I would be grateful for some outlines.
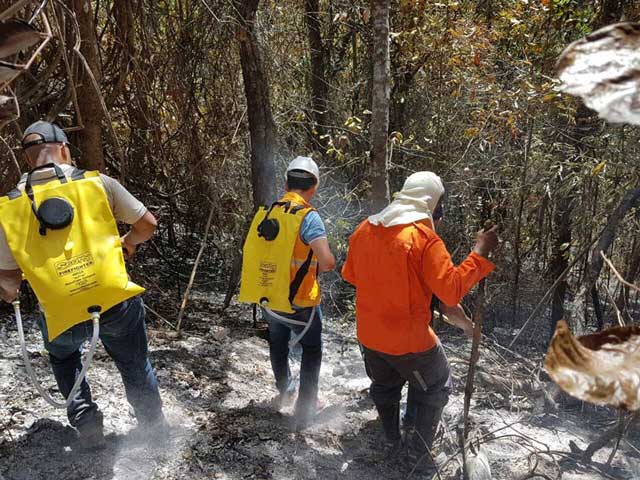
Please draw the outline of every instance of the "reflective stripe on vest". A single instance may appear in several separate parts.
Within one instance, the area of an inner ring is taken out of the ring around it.
[[[305,263],[311,254],[311,258],[308,270],[298,288],[292,300],[292,304],[298,307],[310,307],[319,305],[320,301],[320,290],[317,278],[317,270],[318,264],[317,259],[313,253],[311,247],[303,242],[298,229],[292,257],[290,275],[292,283],[298,271]],[[305,207],[301,211],[302,219],[300,223],[300,228],[305,216],[313,210],[313,207],[298,194],[291,192],[287,192],[280,201],[283,202],[289,202],[293,205]]]

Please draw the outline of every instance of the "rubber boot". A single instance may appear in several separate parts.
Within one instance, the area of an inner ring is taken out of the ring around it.
[[[400,437],[399,418],[399,413],[400,409],[399,402],[394,404],[385,406],[376,406],[381,421],[387,443],[395,443]]]
[[[95,418],[88,422],[77,427],[78,435],[78,449],[81,451],[90,451],[99,450],[105,447],[106,445],[103,428],[103,414],[99,411],[95,414]]]
[[[411,460],[415,461],[416,470],[420,471],[424,470],[431,471],[435,470],[434,459],[435,455],[432,455],[432,446],[443,411],[443,407],[435,407],[430,405],[422,404],[418,406],[414,435],[410,442],[410,447],[409,451]]]
[[[384,460],[389,461],[395,459],[399,455],[402,445],[400,430],[400,405],[398,401],[394,404],[385,406],[376,406],[383,428],[385,436],[385,451],[383,457]]]

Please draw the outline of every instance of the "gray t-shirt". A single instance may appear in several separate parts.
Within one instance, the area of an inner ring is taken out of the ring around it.
[[[129,224],[133,224],[142,218],[147,211],[146,207],[138,200],[116,180],[106,175],[100,174],[100,178],[104,186],[109,204],[116,220],[122,222]],[[9,248],[4,231],[0,225],[0,270],[15,270],[19,268]],[[32,185],[46,183],[56,178],[55,173],[53,169],[45,169],[35,172],[32,176]],[[74,170],[74,166],[63,164],[59,165],[67,177],[70,177]],[[26,181],[26,173],[20,180],[17,187],[22,190]]]

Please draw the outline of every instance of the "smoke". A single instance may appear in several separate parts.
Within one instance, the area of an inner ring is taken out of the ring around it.
[[[358,185],[354,185],[354,179],[348,176],[348,168],[342,165],[336,166],[320,159],[316,159],[321,176],[318,190],[311,203],[318,211],[324,223],[331,249],[336,259],[336,269],[331,272],[326,272],[320,275],[320,282],[323,298],[322,306],[325,314],[343,317],[348,313],[345,305],[351,298],[351,292],[341,278],[340,269],[346,257],[349,237],[355,228],[366,216],[366,207],[360,198],[362,188]],[[276,160],[276,181],[282,183],[277,186],[279,196],[284,190],[286,170],[289,161],[296,156],[292,154],[291,158],[280,158]]]

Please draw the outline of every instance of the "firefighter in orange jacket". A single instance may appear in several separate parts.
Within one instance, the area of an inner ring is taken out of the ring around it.
[[[378,214],[371,216],[360,224],[350,238],[348,256],[342,271],[343,278],[356,287],[357,336],[363,347],[367,371],[372,380],[370,391],[380,417],[390,454],[398,451],[402,445],[399,424],[401,390],[408,381],[417,405],[414,437],[407,439],[410,452],[414,453],[428,469],[432,468],[431,447],[443,409],[447,402],[452,383],[449,363],[438,338],[430,326],[432,295],[436,295],[444,305],[441,309],[445,315],[464,319],[459,303],[472,287],[495,268],[486,257],[499,244],[495,228],[479,233],[473,250],[459,266],[455,267],[443,242],[435,232],[434,217],[442,211],[440,202],[444,192],[442,181],[433,172],[418,172],[408,177],[401,192],[395,194],[393,202]]]

